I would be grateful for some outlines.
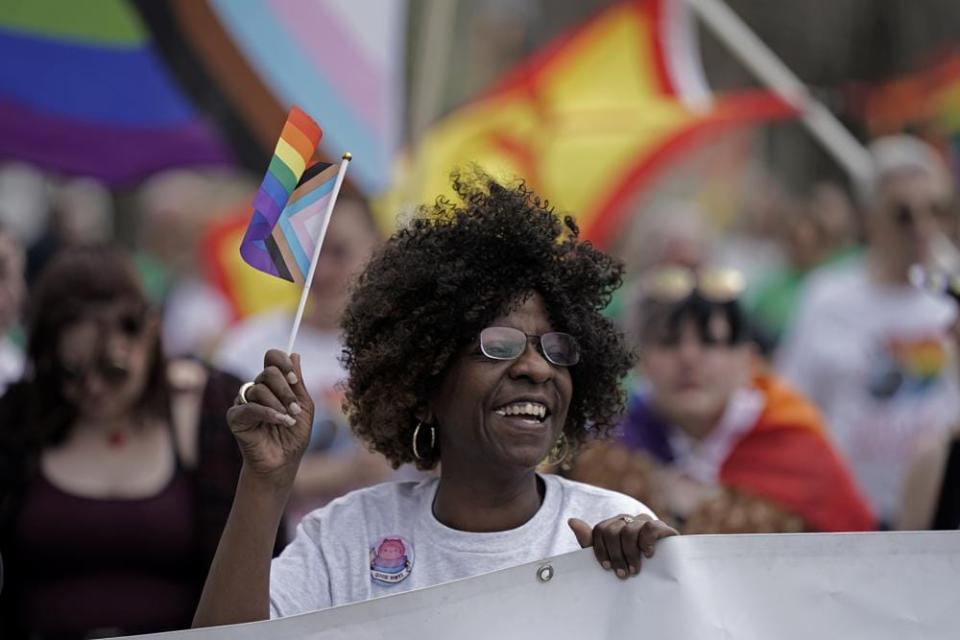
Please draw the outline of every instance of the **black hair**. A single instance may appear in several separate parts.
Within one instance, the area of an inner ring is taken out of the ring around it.
[[[59,361],[58,349],[62,332],[98,306],[117,301],[129,301],[145,316],[149,310],[149,304],[132,262],[127,254],[113,247],[96,245],[65,249],[55,255],[39,276],[28,303],[27,326],[27,365],[24,379],[12,386],[4,403],[5,411],[17,411],[18,417],[0,426],[4,443],[30,452],[58,444],[65,439],[76,416],[76,410],[63,394],[65,372]],[[166,364],[159,336],[152,345],[151,366],[144,390],[136,409],[147,414],[167,417],[169,410],[169,392],[166,374]]]
[[[508,187],[482,174],[467,176],[456,174],[452,183],[462,203],[440,199],[432,206],[421,207],[414,218],[377,251],[358,280],[342,321],[345,345],[343,361],[348,371],[345,408],[355,433],[396,465],[414,461],[421,469],[433,468],[439,459],[439,447],[415,462],[410,446],[418,411],[422,411],[461,349],[494,319],[534,292],[541,294],[555,330],[573,334],[581,346],[582,360],[570,370],[574,389],[563,434],[574,447],[586,440],[587,432],[603,435],[618,422],[625,398],[619,383],[632,364],[622,336],[601,313],[621,281],[623,265],[578,238],[579,230],[571,217],[562,219],[524,184]]]

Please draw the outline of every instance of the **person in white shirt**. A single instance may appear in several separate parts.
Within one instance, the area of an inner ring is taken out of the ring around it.
[[[868,244],[864,257],[822,269],[811,277],[777,359],[779,371],[819,406],[840,449],[850,463],[855,476],[882,522],[889,524],[896,519],[897,501],[908,461],[921,441],[945,431],[960,414],[960,392],[947,334],[956,312],[951,302],[910,284],[911,267],[931,263],[933,245],[956,224],[951,176],[936,152],[922,141],[905,135],[878,139],[870,148],[874,166],[874,179],[862,187]]]
[[[621,279],[622,266],[579,238],[571,218],[565,224],[524,186],[504,187],[491,179],[459,177],[454,182],[463,204],[441,200],[423,210],[376,252],[358,280],[343,319],[348,413],[354,432],[395,466],[410,462],[424,470],[439,468],[438,476],[416,482],[387,483],[348,494],[304,518],[293,541],[271,565],[267,538],[274,535],[310,432],[313,403],[303,382],[299,355],[268,351],[263,372],[245,386],[227,416],[244,458],[235,501],[193,623],[198,627],[287,616],[455,580],[591,546],[601,565],[623,579],[636,574],[658,539],[677,533],[658,520],[645,505],[624,495],[536,472],[543,461],[558,463],[589,437],[605,436],[616,424],[625,402],[619,384],[631,365],[624,339],[601,313]]]

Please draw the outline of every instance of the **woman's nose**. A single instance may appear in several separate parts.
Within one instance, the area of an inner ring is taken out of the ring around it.
[[[528,342],[526,349],[517,359],[512,362],[510,371],[513,378],[526,377],[537,383],[541,383],[550,379],[553,374],[553,367],[540,352],[538,348],[539,343],[537,338],[531,338]]]

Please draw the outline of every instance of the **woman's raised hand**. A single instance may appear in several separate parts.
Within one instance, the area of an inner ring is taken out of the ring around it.
[[[303,383],[299,354],[288,355],[281,350],[269,350],[264,357],[264,369],[227,412],[227,421],[239,444],[245,467],[252,474],[285,489],[291,486],[301,459],[309,441],[314,411],[314,405]]]

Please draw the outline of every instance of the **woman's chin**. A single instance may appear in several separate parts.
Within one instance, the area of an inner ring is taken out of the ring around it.
[[[543,464],[548,456],[549,450],[542,447],[531,447],[516,448],[506,454],[504,461],[506,465],[519,470],[532,470],[537,468]]]

